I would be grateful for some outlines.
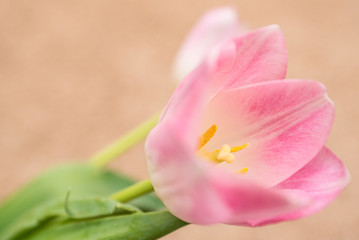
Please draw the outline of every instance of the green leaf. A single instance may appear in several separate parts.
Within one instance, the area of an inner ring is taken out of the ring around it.
[[[129,204],[123,204],[109,198],[103,198],[98,197],[94,198],[87,198],[75,200],[69,200],[70,192],[69,192],[66,197],[64,208],[68,216],[74,219],[82,219],[98,217],[111,215],[116,214],[131,214],[137,212],[141,212],[141,210],[136,207]]]
[[[41,206],[33,210],[16,222],[9,231],[2,239],[12,240],[35,239],[128,239],[153,239],[164,235],[186,225],[186,223],[178,219],[166,211],[161,211],[145,213],[130,205],[117,203],[113,200],[104,198],[86,198],[88,199],[66,200],[62,200]],[[67,208],[71,208],[71,217],[66,213],[69,211],[64,209],[65,201],[67,201]],[[90,213],[85,213],[87,209]]]
[[[70,191],[67,195],[65,200],[61,199],[57,201],[53,201],[47,204],[36,207],[20,218],[14,223],[2,237],[6,239],[21,239],[30,232],[42,227],[50,220],[61,217],[62,218],[80,219],[84,220],[92,218],[97,218],[106,216],[138,213],[142,213],[139,209],[132,205],[119,203],[112,199],[101,197],[95,197],[71,200],[69,199]]]
[[[117,202],[111,199],[105,198],[93,198],[81,199],[73,201],[69,201],[70,194],[70,190],[66,197],[65,203],[64,206],[66,212],[70,217],[75,219],[88,218],[100,216],[110,215],[114,213],[116,209]]]
[[[70,186],[72,190],[72,197],[75,199],[86,197],[107,196],[134,183],[134,181],[108,170],[104,170],[100,171],[86,164],[79,164],[69,164],[57,167],[46,172],[39,176],[6,200],[0,207],[0,239],[3,239],[3,235],[21,218],[36,207],[48,204],[59,199],[64,199]],[[144,211],[151,211],[165,208],[160,200],[151,194],[149,194],[130,202],[132,204]]]
[[[61,218],[61,217],[51,220],[32,231],[12,240],[46,240],[50,239],[55,240],[85,240],[111,240],[120,239],[135,240],[156,239],[188,224],[175,217],[167,211],[155,211],[157,212],[141,213],[137,213],[129,215],[124,215],[98,218],[94,219],[80,220],[72,220],[68,218]]]
[[[57,217],[61,216],[65,217],[66,215],[64,208],[64,200],[60,201],[51,201],[50,203],[44,204],[35,208],[28,212],[20,218],[7,228],[5,232],[1,234],[1,239],[19,239],[28,232],[40,226],[48,221]]]

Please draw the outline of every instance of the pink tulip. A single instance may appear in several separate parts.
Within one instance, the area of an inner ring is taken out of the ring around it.
[[[245,32],[244,28],[239,23],[235,10],[229,7],[220,7],[207,12],[198,22],[194,27],[187,37],[176,56],[173,69],[175,78],[179,82],[199,64],[204,58],[208,54],[209,50],[219,45],[235,36]]]
[[[334,107],[323,84],[309,80],[285,80],[287,64],[287,55],[284,38],[279,26],[271,25],[232,39],[211,52],[200,65],[181,82],[163,112],[158,124],[151,132],[146,141],[146,149],[150,178],[156,193],[174,215],[187,222],[198,224],[224,223],[228,224],[256,226],[287,220],[297,219],[315,213],[331,202],[349,182],[349,174],[341,161],[324,145],[331,129],[334,117]]]

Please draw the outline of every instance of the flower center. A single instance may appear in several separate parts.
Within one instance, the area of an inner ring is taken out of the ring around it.
[[[216,125],[212,125],[206,132],[201,135],[199,142],[198,148],[198,152],[203,156],[204,156],[211,161],[218,164],[221,163],[225,162],[229,164],[233,163],[235,161],[235,157],[233,153],[241,150],[249,146],[248,142],[240,146],[230,147],[230,145],[226,144],[224,144],[221,148],[214,151],[210,152],[205,151],[203,148],[207,143],[213,137],[217,130],[217,126]],[[240,174],[244,174],[248,172],[248,168],[246,167],[235,172],[235,173]]]

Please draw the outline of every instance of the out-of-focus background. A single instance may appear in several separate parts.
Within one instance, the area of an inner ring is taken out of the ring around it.
[[[330,96],[337,106],[337,115],[333,130],[327,144],[346,164],[352,175],[352,183],[329,207],[315,215],[302,220],[258,228],[251,228],[219,225],[207,227],[190,225],[162,239],[249,239],[253,240],[270,239],[359,239],[359,173],[359,126],[359,72],[359,2],[355,0],[242,1],[198,0],[167,1],[125,0],[95,1],[23,1],[1,0],[0,5],[0,198],[4,197],[48,167],[70,160],[84,161],[94,153],[129,129],[163,108],[175,87],[171,74],[172,61],[177,49],[192,26],[207,9],[224,5],[231,5],[237,9],[241,20],[252,29],[274,23],[281,25],[286,37],[290,60],[287,78],[307,78],[321,81],[327,86]],[[111,166],[135,178],[142,179],[147,177],[146,163],[142,143],[117,161]]]

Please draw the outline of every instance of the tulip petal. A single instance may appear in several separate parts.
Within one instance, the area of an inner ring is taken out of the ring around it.
[[[208,97],[224,89],[236,88],[247,84],[285,78],[288,59],[284,37],[278,25],[271,25],[251,32],[245,35],[233,39],[222,44],[220,48],[214,49],[210,55],[188,75],[181,81],[162,114],[159,121],[172,109],[176,108],[177,103],[180,103],[182,98],[190,91],[194,92],[191,88],[191,84],[200,85],[202,89],[197,89]],[[193,82],[202,82],[200,83],[191,83]]]
[[[235,36],[244,33],[244,29],[239,24],[235,10],[229,7],[221,7],[207,12],[198,22],[187,37],[176,56],[174,67],[174,75],[178,82],[182,80],[187,74],[200,64],[200,63],[208,53],[210,49]]]
[[[334,118],[334,106],[327,96],[325,87],[318,82],[306,80],[279,80],[250,85],[236,89],[221,92],[211,100],[206,109],[202,127],[202,131],[214,124],[218,125],[216,134],[206,146],[209,152],[217,149],[224,144],[228,144],[232,146],[239,146],[249,142],[249,147],[236,153],[236,161],[231,164],[221,164],[231,172],[247,167],[249,171],[242,177],[270,187],[275,185],[291,176],[309,162],[320,150],[328,137]]]
[[[149,174],[156,193],[171,212],[178,217],[188,222],[204,224],[222,222],[229,214],[226,206],[221,203],[220,196],[216,195],[208,179],[209,171],[201,167],[204,163],[196,157],[196,143],[198,143],[198,134],[196,130],[197,127],[194,118],[198,124],[200,115],[196,115],[202,107],[193,100],[201,101],[200,95],[193,95],[189,93],[183,96],[183,101],[179,103],[175,102],[172,104],[176,106],[176,111],[168,110],[163,118],[147,137],[145,145],[146,150]],[[195,89],[197,85],[192,85],[191,89]]]
[[[224,88],[228,89],[253,83],[279,79],[284,79],[286,75],[288,59],[285,41],[283,34],[278,25],[271,25],[248,33],[244,35],[234,38],[213,51],[206,61],[211,71],[213,84],[215,89],[219,89]]]
[[[304,196],[310,200],[309,204],[302,208],[291,213],[260,221],[255,222],[251,222],[251,225],[263,225],[282,221],[298,219],[313,214],[326,206],[346,187],[350,180],[349,173],[340,159],[326,147],[323,148],[316,157],[300,170],[293,175],[292,176],[276,186],[275,188],[283,191],[292,192],[290,191],[296,192],[299,196]]]
[[[183,117],[183,121],[190,121],[198,123],[198,119],[200,118],[202,111],[208,99],[210,93],[210,89],[211,85],[208,82],[208,69],[205,64],[201,64],[188,75],[186,77],[177,87],[171,98],[164,109],[159,119],[159,124],[166,118],[179,118]],[[184,127],[188,128],[192,124],[188,123],[183,123]],[[199,132],[195,134],[200,134]]]

